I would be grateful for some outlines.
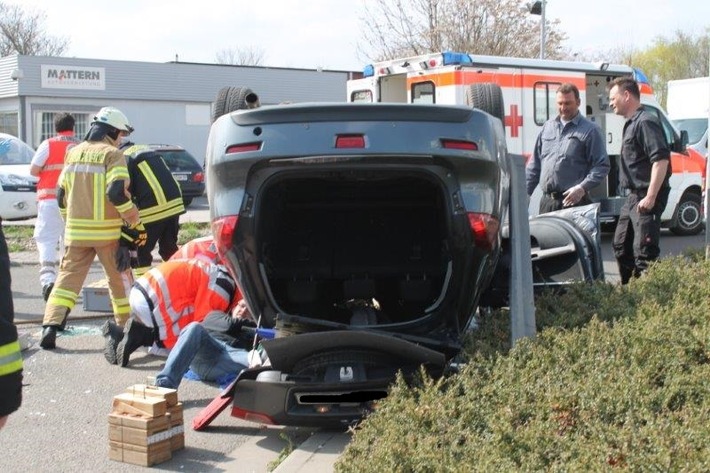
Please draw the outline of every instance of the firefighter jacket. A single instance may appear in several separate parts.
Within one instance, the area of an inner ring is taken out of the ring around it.
[[[38,200],[56,199],[56,189],[59,176],[64,166],[65,156],[68,148],[73,145],[77,144],[73,131],[59,132],[57,136],[48,139],[38,147],[37,154],[42,154],[46,153],[46,159],[38,176],[37,191]]]
[[[102,141],[91,142],[85,141],[70,149],[66,156],[64,168],[59,178],[59,203],[60,211],[65,219],[65,245],[70,246],[100,246],[119,240],[123,221],[122,215],[136,207],[130,199],[117,206],[110,202],[107,194],[109,187],[116,181],[123,181],[128,186],[129,178],[124,155],[106,138]]]
[[[221,264],[221,259],[218,254],[214,240],[212,236],[206,236],[202,237],[196,238],[182,245],[178,251],[171,256],[170,260],[192,259],[196,259],[213,264]]]
[[[152,312],[153,323],[158,329],[160,339],[166,348],[173,348],[182,329],[191,322],[200,322],[213,310],[229,312],[236,299],[236,284],[223,267],[196,260],[180,260],[178,261],[167,261],[152,269],[136,280],[134,288],[140,291],[147,300]]]
[[[180,187],[163,159],[159,154],[140,145],[134,145],[124,151],[127,161],[127,166],[131,183],[129,188],[133,201],[139,209],[141,221],[146,224],[166,219],[186,212],[182,198]]]
[[[9,253],[4,235],[0,225],[0,417],[4,417],[15,411],[20,407],[22,390],[22,367],[23,369],[21,350],[14,321],[14,309],[12,297]]]

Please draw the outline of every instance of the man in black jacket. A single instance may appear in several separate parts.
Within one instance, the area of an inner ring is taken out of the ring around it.
[[[2,227],[0,217],[0,430],[5,424],[9,415],[20,407],[22,398],[22,356],[16,328],[14,324],[14,309],[12,297],[9,253]]]
[[[140,218],[144,225],[147,233],[147,243],[142,247],[137,248],[137,262],[133,267],[135,276],[139,277],[151,268],[153,250],[158,243],[160,255],[165,262],[179,249],[177,244],[179,224],[179,216],[186,212],[180,188],[162,157],[145,145],[136,145],[127,141],[120,148],[126,157],[127,166],[130,178],[130,185],[129,190],[133,201],[139,209]]]
[[[240,300],[231,316],[221,311],[210,312],[202,322],[192,322],[182,330],[175,345],[170,352],[163,369],[156,377],[156,386],[177,389],[185,373],[190,369],[204,381],[214,382],[229,375],[235,375],[249,366],[250,352],[243,348],[245,345],[240,339],[242,328],[246,326],[254,326],[244,300]]]

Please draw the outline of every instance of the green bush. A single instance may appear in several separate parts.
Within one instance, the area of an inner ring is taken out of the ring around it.
[[[656,263],[647,274],[625,287],[600,284],[574,286],[564,295],[545,294],[537,300],[538,338],[522,341],[511,349],[505,329],[508,313],[502,312],[479,319],[479,330],[466,342],[468,362],[459,374],[436,381],[423,376],[413,385],[399,379],[375,413],[362,423],[335,469],[341,472],[385,471],[406,472],[497,471],[710,471],[710,263],[677,258]]]

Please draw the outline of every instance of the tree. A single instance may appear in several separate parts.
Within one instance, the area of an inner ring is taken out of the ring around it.
[[[0,58],[15,53],[22,55],[37,55],[58,56],[62,55],[68,46],[68,40],[65,38],[49,36],[42,27],[46,15],[42,13],[27,11],[16,5],[11,5],[0,2]]]
[[[215,60],[217,64],[239,65],[246,66],[258,66],[262,65],[264,57],[264,52],[262,49],[251,47],[246,47],[242,48],[238,48],[224,49],[217,53]]]
[[[519,0],[374,0],[365,4],[364,15],[361,20],[364,39],[359,48],[361,56],[367,56],[374,61],[448,50],[477,54],[524,57],[540,57],[540,18],[531,15],[526,5]],[[550,21],[546,19],[545,34],[545,57],[552,59],[561,58],[565,52],[561,45],[567,36],[558,29],[559,20]]]

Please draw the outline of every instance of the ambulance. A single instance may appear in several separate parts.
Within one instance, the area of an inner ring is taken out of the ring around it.
[[[608,226],[615,224],[625,197],[619,185],[620,155],[624,118],[615,114],[609,105],[607,85],[618,76],[634,77],[640,84],[642,102],[648,111],[656,115],[661,123],[672,154],[671,194],[662,219],[662,224],[677,235],[692,235],[700,232],[704,225],[702,198],[706,165],[704,156],[687,147],[687,133],[676,130],[656,100],[648,80],[640,70],[628,66],[601,62],[594,63],[475,55],[452,52],[442,52],[384,61],[365,66],[362,78],[347,81],[347,102],[379,102],[461,104],[491,110],[505,125],[508,150],[529,159],[532,154],[538,134],[546,120],[557,115],[556,90],[563,82],[573,83],[579,88],[581,101],[580,110],[601,127],[611,162],[611,170],[607,179],[590,193],[592,200],[600,204],[600,221]],[[530,215],[537,214],[540,192],[539,186],[531,198]],[[485,87],[496,83],[499,87]]]

